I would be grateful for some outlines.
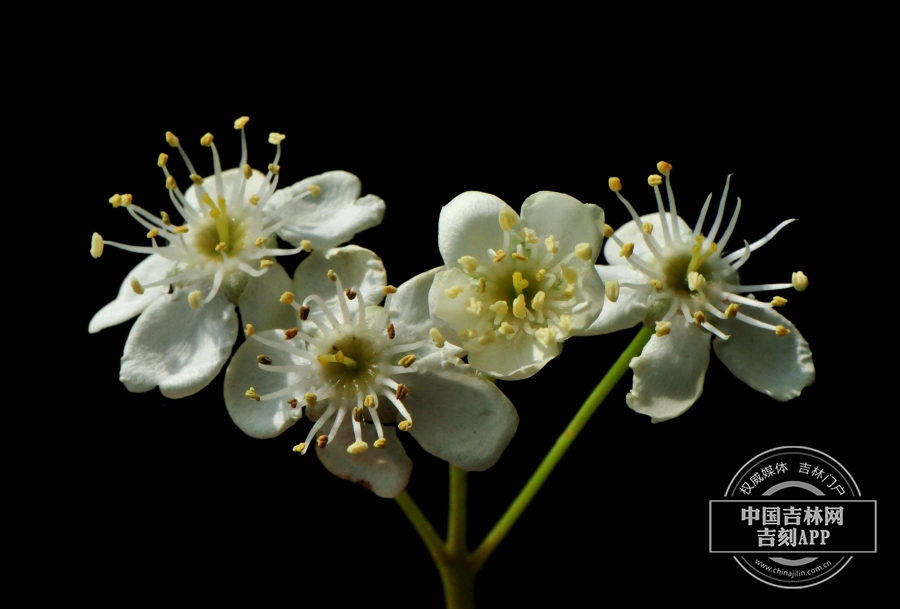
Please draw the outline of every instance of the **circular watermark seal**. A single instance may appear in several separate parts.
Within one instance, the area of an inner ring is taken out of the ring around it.
[[[731,554],[744,571],[763,583],[785,589],[807,588],[825,582],[845,568],[854,554],[875,552],[876,501],[860,499],[860,491],[853,477],[837,460],[818,450],[809,447],[787,446],[768,450],[749,460],[735,475],[727,487],[724,500],[710,500],[710,552]]]

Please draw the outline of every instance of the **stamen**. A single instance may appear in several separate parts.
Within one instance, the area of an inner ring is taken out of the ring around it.
[[[750,250],[749,251],[755,251],[764,245],[780,232],[783,228],[791,223],[796,221],[796,219],[788,219],[778,225],[764,237],[750,245],[749,247],[740,249],[733,252],[724,258],[723,259],[726,263],[730,263],[742,257],[746,248]]]
[[[212,134],[211,133],[207,133],[201,138],[200,142],[202,146],[206,147],[210,147],[212,144],[214,138]]]
[[[483,303],[475,299],[475,297],[470,297],[467,304],[466,309],[469,312],[473,313],[477,316],[481,315],[483,308]]]
[[[465,290],[460,286],[453,286],[453,287],[445,289],[444,293],[449,299],[454,299],[458,296]]]
[[[519,218],[518,214],[510,208],[504,208],[499,213],[499,222],[501,227],[504,232],[511,230],[517,222]]]
[[[741,209],[741,200],[739,196],[737,199],[737,204],[730,221],[719,243],[719,248],[724,251],[728,241],[730,238],[736,225],[737,220]]]
[[[535,281],[538,283],[543,279],[547,272],[547,270],[542,268],[543,269],[539,269],[535,275]]]
[[[729,174],[726,179],[726,184],[723,191],[718,208],[716,217],[715,219],[709,235],[709,240],[711,241],[715,240],[719,227],[720,227],[724,211],[724,206],[727,196],[729,190],[731,174]]]
[[[558,252],[559,242],[555,240],[554,236],[550,234],[550,236],[546,238],[544,242],[546,247],[549,254],[554,254]]]
[[[395,396],[394,396],[397,400],[401,400],[405,398],[408,394],[409,390],[407,386],[402,384],[398,384],[396,390]]]
[[[557,323],[561,331],[566,334],[569,332],[571,321],[571,315],[565,314],[560,316]]]
[[[535,311],[541,311],[545,305],[546,295],[544,291],[540,291],[535,294],[532,300],[532,309]]]
[[[528,259],[524,254],[520,253],[518,251],[511,254],[512,257],[517,260],[523,262],[528,260]]]
[[[387,327],[387,334],[389,339],[393,339],[395,336],[395,328],[393,323],[389,323]]]
[[[465,342],[474,338],[477,337],[477,331],[471,328],[464,328],[458,332],[461,340]]]
[[[258,363],[263,365],[270,366],[273,364],[273,360],[269,357],[261,354],[257,356]]]
[[[493,259],[495,263],[499,263],[505,256],[505,250],[501,249],[496,251],[496,254]]]
[[[656,292],[661,292],[664,288],[663,284],[660,280],[656,279],[651,279],[650,282]]]
[[[327,445],[328,441],[328,436],[326,435],[320,435],[317,439],[317,445],[319,448],[323,448]]]
[[[173,190],[177,188],[177,184],[175,179],[174,176],[170,175],[166,178],[166,188],[170,190]]]
[[[245,179],[248,180],[252,177],[252,169],[249,164],[245,163],[242,168],[242,174]]]
[[[156,228],[154,228],[149,231],[148,232],[146,236],[148,239],[152,239],[158,236],[160,231]]]
[[[378,438],[373,444],[375,448],[383,448],[386,444],[387,442],[385,438]]]
[[[809,284],[809,281],[806,275],[801,271],[796,272],[792,273],[792,286],[798,291],[802,291],[806,290]]]
[[[263,269],[274,266],[274,260],[264,259],[259,262],[260,269]]]
[[[615,232],[613,228],[609,225],[604,223],[604,227],[603,232],[605,238],[612,238]]]
[[[249,197],[248,201],[251,205],[255,205],[254,206],[258,204],[260,200],[260,198],[258,195],[254,194]]]
[[[199,290],[191,291],[188,297],[188,303],[192,309],[198,309],[200,306],[200,299],[201,293]]]
[[[634,244],[630,242],[623,244],[619,254],[619,257],[629,258],[633,253],[634,248]]]
[[[246,337],[251,337],[255,333],[255,329],[253,325],[251,323],[247,323],[245,327],[245,333]]]
[[[296,327],[286,331],[285,332],[284,340],[290,340],[296,337],[299,332],[298,328]]]
[[[166,141],[171,147],[176,148],[179,146],[179,139],[171,132],[167,131],[165,135]]]
[[[735,303],[731,303],[725,310],[725,316],[728,318],[733,318],[737,315],[739,308],[739,304]]]
[[[158,156],[157,166],[161,168],[166,166],[166,164],[168,160],[168,155],[164,153],[160,153],[159,158]]]
[[[445,341],[444,337],[437,328],[431,328],[429,332],[429,336],[433,341],[436,347],[443,348]]]
[[[786,336],[790,333],[790,329],[789,329],[782,325],[777,325],[775,329],[775,332],[777,336]]]
[[[308,191],[314,196],[312,197],[317,197],[321,194],[321,189],[318,185],[314,184],[310,184],[308,187]]]
[[[280,175],[280,165],[275,165],[277,164],[270,163],[268,166],[269,173],[270,172],[275,175]]]
[[[195,185],[200,186],[204,183],[204,181],[202,177],[196,174],[192,174],[189,176],[191,180]]]
[[[536,338],[545,346],[550,346],[555,340],[555,333],[553,329],[547,327],[545,328],[538,329],[535,333]]]
[[[249,120],[249,117],[245,116],[242,116],[234,121],[234,129],[238,130],[243,129]]]
[[[642,229],[644,233],[649,234],[647,235],[652,234],[653,228],[653,227],[652,223],[646,222],[645,221],[642,225]]]
[[[130,281],[130,285],[132,289],[136,294],[141,295],[144,293],[144,289],[137,278],[132,277]]]
[[[311,252],[312,250],[312,244],[310,240],[301,240],[300,245],[300,246],[303,250],[307,252]]]
[[[505,335],[510,336],[516,333],[516,328],[507,322],[502,322],[498,330],[499,333]]]
[[[278,145],[287,137],[285,135],[277,132],[273,132],[269,134],[268,143]]]
[[[300,444],[294,446],[292,450],[297,453],[303,453],[306,447],[306,444],[301,442]]]
[[[303,305],[299,307],[299,319],[302,321],[307,321],[310,311],[310,307]]]
[[[397,288],[391,285],[386,285],[383,289],[384,294],[386,295],[393,294],[397,292]]]
[[[287,291],[289,292],[284,292],[280,298],[280,302],[284,304],[290,305],[294,302],[295,298],[294,293]]]
[[[351,454],[360,454],[364,452],[368,449],[368,444],[365,442],[360,440],[353,443],[347,448],[347,452]]]
[[[660,338],[670,333],[672,324],[667,321],[657,321],[655,327],[655,335]]]
[[[688,285],[691,291],[702,291],[706,287],[707,283],[705,276],[695,271],[691,271],[693,272],[688,273]]]
[[[479,280],[479,293],[484,293],[486,289],[487,284],[486,281],[484,277],[480,277]]]
[[[93,258],[97,259],[102,255],[104,247],[104,242],[102,238],[98,233],[94,232],[92,235],[90,253]]]
[[[614,192],[619,192],[622,188],[621,180],[617,177],[611,177],[608,181],[609,188]]]
[[[314,407],[317,403],[317,395],[311,392],[307,392],[304,396],[304,400],[309,407]]]
[[[527,315],[527,310],[524,295],[520,293],[516,298],[513,304],[513,312],[514,316],[520,319],[524,319]]]
[[[772,307],[782,307],[786,305],[788,301],[784,298],[779,296],[775,296],[771,302]]]
[[[587,243],[581,243],[575,246],[575,253],[578,258],[584,261],[592,261],[594,258],[591,245]]]
[[[408,368],[416,361],[416,355],[409,354],[400,359],[398,363],[401,367]]]
[[[512,274],[512,282],[515,290],[519,295],[526,288],[528,287],[529,283],[527,279],[523,279],[522,273],[517,271]]]
[[[296,409],[299,403],[297,399],[296,398],[292,398],[286,401],[290,405],[292,409]]]
[[[696,224],[691,238],[696,239],[700,235],[704,221],[708,211],[709,205],[711,201],[712,193],[710,193],[707,198],[702,208]]]
[[[170,226],[171,224],[171,220],[169,216],[165,211],[161,211],[160,216],[162,221],[165,226]]]
[[[482,336],[478,338],[478,343],[483,346],[496,342],[497,339],[496,334],[493,329],[488,329],[483,332]]]
[[[357,297],[357,292],[353,291],[351,288],[347,288],[344,292],[344,293],[348,300],[353,300]]]
[[[458,262],[462,267],[465,272],[470,275],[474,274],[478,266],[478,260],[472,256],[464,256],[460,258],[459,257]]]
[[[333,282],[337,282],[337,276],[333,270],[328,270],[327,275],[328,279]]]
[[[253,387],[251,387],[245,392],[245,396],[246,396],[258,402],[259,402],[261,398],[260,397]]]
[[[370,409],[375,407],[375,400],[374,396],[370,394],[371,395],[366,395],[364,399],[364,405],[365,407]]]
[[[405,420],[403,421],[402,421],[398,424],[398,428],[402,431],[406,432],[407,431],[411,428],[412,424],[409,420]]]
[[[189,232],[189,228],[186,226],[176,226],[173,230],[174,233],[179,234],[186,234]]]
[[[693,316],[694,321],[698,325],[702,325],[706,322],[706,318],[702,311],[697,311]]]
[[[573,284],[577,283],[578,275],[577,271],[572,267],[560,264],[560,273],[564,281],[569,284]]]
[[[613,279],[606,282],[605,286],[605,290],[606,296],[611,302],[616,302],[619,296],[619,281]]]

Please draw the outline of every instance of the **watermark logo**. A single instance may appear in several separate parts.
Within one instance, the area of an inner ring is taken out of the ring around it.
[[[730,554],[745,571],[758,580],[775,587],[793,589],[810,587],[828,580],[847,566],[853,555],[877,552],[877,502],[860,498],[860,490],[850,473],[837,461],[823,452],[807,447],[790,446],[771,449],[749,460],[732,479],[722,500],[712,500],[709,504],[709,552]]]

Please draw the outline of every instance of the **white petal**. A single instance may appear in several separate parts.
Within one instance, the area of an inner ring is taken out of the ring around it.
[[[227,360],[237,336],[238,319],[233,306],[221,292],[210,302],[194,310],[188,305],[188,289],[178,289],[173,293],[157,298],[137,319],[126,342],[121,364],[120,379],[131,392],[143,392],[151,390],[158,385],[162,394],[170,398],[179,398],[194,394],[212,381]]]
[[[222,172],[225,193],[223,195],[228,205],[235,204],[231,199],[235,179],[244,179],[242,170],[238,168],[232,168]],[[250,178],[245,186],[243,201],[245,204],[251,196],[257,194],[265,179],[265,174],[254,169]],[[208,205],[201,205],[198,199],[196,186],[192,183],[184,193],[186,200],[195,211],[201,211],[205,217],[210,210]],[[215,175],[204,177],[203,189],[209,194],[213,201],[217,201],[218,194]]]
[[[280,297],[286,292],[291,290],[291,280],[284,268],[277,261],[263,276],[256,278],[249,278],[247,285],[238,302],[241,319],[244,324],[252,323],[256,331],[280,328],[292,328],[298,325],[298,317],[297,312],[293,307],[280,302]]]
[[[445,294],[445,290],[459,286],[468,289],[470,279],[461,269],[454,267],[449,268],[441,267],[436,270],[429,293],[428,300],[433,322],[446,339],[454,344],[462,346],[459,336],[459,331],[465,328],[476,325],[478,320],[465,308],[469,293],[465,291],[452,299]]]
[[[624,243],[630,242],[634,244],[633,254],[638,256],[646,262],[650,262],[655,259],[644,241],[641,230],[636,227],[632,219],[615,231],[615,235]],[[612,239],[608,239],[604,247],[604,256],[608,264],[629,266],[626,258],[618,256],[622,248]],[[652,234],[662,249],[664,244],[661,221],[658,212],[641,216],[641,224],[649,222],[654,228]],[[693,245],[692,234],[692,229],[683,219],[677,217],[683,242],[689,245]],[[668,220],[669,214],[666,214]]]
[[[234,423],[249,436],[262,439],[275,437],[296,423],[299,413],[286,402],[293,397],[300,400],[299,409],[302,405],[305,389],[299,388],[295,394],[258,402],[246,396],[246,391],[252,386],[259,396],[276,392],[302,380],[301,374],[294,372],[276,372],[262,369],[257,360],[257,355],[264,354],[271,358],[274,366],[302,365],[306,360],[267,346],[253,339],[248,339],[237,350],[226,371],[224,383],[224,394],[225,404]],[[271,340],[284,341],[283,331],[271,330],[257,333],[260,337]],[[300,369],[308,374],[309,366]]]
[[[534,337],[520,329],[512,340],[508,340],[504,337],[498,337],[497,341],[486,346],[482,350],[469,352],[468,360],[471,365],[492,377],[503,380],[517,380],[527,378],[535,374],[545,365],[560,353],[559,343],[553,342],[548,347],[544,345]]]
[[[540,238],[545,238],[551,235],[560,243],[559,250],[554,261],[548,264],[548,268],[573,251],[576,245],[583,243],[590,243],[595,260],[599,255],[603,237],[604,213],[600,207],[592,204],[584,204],[571,196],[555,192],[543,191],[532,195],[525,200],[522,207],[521,220],[524,225],[536,231]]]
[[[330,248],[350,240],[356,233],[381,224],[385,209],[384,201],[377,196],[369,195],[359,198],[361,187],[359,179],[354,175],[344,171],[332,171],[307,178],[275,193],[264,210],[269,223],[285,218],[291,218],[277,233],[280,237],[298,247],[303,239],[311,240],[314,249]],[[313,196],[308,188],[314,185],[320,189],[318,196]]]
[[[442,353],[436,353],[416,362],[420,372],[404,376],[404,382],[410,390],[403,402],[410,413],[413,423],[410,432],[426,451],[468,471],[482,471],[492,466],[497,461],[515,433],[518,423],[518,416],[512,403],[496,386],[479,375],[474,368],[455,358],[447,357]]]
[[[606,301],[599,316],[582,335],[596,335],[609,333],[629,328],[643,321],[647,315],[647,304],[652,288],[642,274],[628,267],[612,265],[596,265],[598,276],[605,282],[615,279],[621,283],[636,283],[636,287],[620,287],[618,298],[616,302]]]
[[[439,220],[439,248],[445,264],[449,266],[457,266],[459,258],[467,255],[472,256],[483,262],[487,261],[489,248],[498,249],[503,248],[503,232],[499,223],[499,212],[504,209],[511,209],[508,205],[496,196],[481,192],[469,191],[459,195],[442,208]]]
[[[381,259],[372,251],[352,245],[326,250],[314,250],[296,269],[291,290],[301,303],[308,295],[315,294],[323,298],[340,320],[337,296],[336,285],[328,279],[328,271],[333,270],[338,276],[345,290],[356,286],[359,296],[363,297],[367,305],[376,305],[384,299],[384,288],[387,284],[386,272]],[[311,303],[311,316],[318,321],[323,319],[321,308],[317,303]],[[356,305],[352,305],[350,310],[355,319]]]
[[[775,325],[783,325],[791,331],[787,336],[778,336],[772,331],[752,326],[737,319],[716,320],[716,326],[731,337],[726,341],[716,338],[714,346],[717,355],[734,375],[755,389],[766,394],[779,401],[786,401],[799,396],[803,388],[812,385],[815,379],[815,372],[809,345],[792,323],[774,310],[745,306],[740,311],[750,317]]]
[[[578,270],[581,275],[575,294],[576,301],[587,304],[577,308],[577,312],[573,313],[570,328],[570,335],[584,335],[587,328],[594,323],[604,307],[609,304],[605,297],[605,288],[600,277],[597,273],[593,264],[585,268],[578,265]]]
[[[682,316],[676,315],[672,322],[670,334],[662,337],[652,336],[640,356],[632,359],[630,366],[634,371],[633,388],[626,397],[627,405],[636,411],[651,416],[654,423],[660,422],[679,416],[692,406],[702,393],[704,379],[709,360],[709,343],[711,334],[695,324],[686,322]]]
[[[377,437],[373,426],[367,424],[363,428],[363,438],[369,445],[369,449],[360,454],[348,454],[347,448],[355,439],[351,422],[345,420],[333,439],[323,448],[316,447],[316,454],[325,467],[337,476],[365,487],[382,497],[389,498],[395,497],[402,493],[408,483],[412,467],[412,463],[397,436],[396,427],[384,427],[384,436],[388,443],[382,448],[376,448],[372,445]],[[328,421],[324,429],[331,429]]]
[[[121,285],[116,299],[106,305],[97,312],[89,324],[89,333],[95,333],[128,320],[142,312],[156,299],[168,292],[168,286],[145,288],[144,294],[140,295],[135,293],[131,286],[131,279],[136,278],[140,283],[145,284],[165,278],[172,268],[173,262],[155,254],[151,254],[136,266],[126,277]]]
[[[395,340],[399,342],[412,342],[428,338],[430,329],[435,326],[431,319],[429,307],[429,294],[435,275],[445,267],[439,267],[418,275],[399,286],[397,292],[392,296],[390,316],[395,328]]]

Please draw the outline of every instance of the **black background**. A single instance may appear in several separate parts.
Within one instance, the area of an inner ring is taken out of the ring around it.
[[[785,218],[800,218],[754,255],[741,272],[744,283],[788,281],[792,271],[803,270],[811,280],[807,292],[785,292],[790,302],[783,311],[811,344],[818,381],[792,402],[779,403],[745,386],[712,355],[703,395],[683,417],[657,425],[625,406],[630,374],[617,386],[476,581],[479,607],[516,606],[551,597],[566,607],[577,597],[596,605],[617,590],[636,600],[757,598],[776,604],[797,593],[773,589],[750,578],[730,557],[707,554],[707,501],[723,497],[730,478],[754,455],[780,445],[810,446],[830,454],[852,472],[864,498],[884,499],[891,485],[880,473],[887,465],[887,432],[878,411],[889,407],[878,385],[861,393],[871,377],[863,334],[882,331],[858,322],[855,278],[840,266],[858,258],[851,239],[869,211],[849,165],[858,153],[848,142],[851,122],[817,92],[817,77],[798,71],[775,81],[751,68],[696,81],[687,67],[641,69],[633,86],[598,65],[588,76],[541,63],[524,78],[509,79],[502,58],[472,64],[442,63],[423,71],[366,63],[324,63],[313,69],[284,66],[280,77],[231,69],[176,72],[98,69],[79,85],[78,112],[55,115],[53,125],[78,212],[66,235],[78,291],[76,307],[66,306],[77,394],[91,397],[66,406],[75,446],[56,467],[72,506],[65,514],[65,542],[103,555],[102,569],[88,569],[76,586],[101,598],[111,577],[135,595],[185,593],[198,601],[223,592],[315,604],[390,601],[394,607],[441,607],[442,595],[437,570],[396,504],[328,474],[312,453],[302,457],[290,451],[308,430],[306,421],[273,441],[253,441],[232,424],[221,399],[222,374],[196,396],[170,401],[157,392],[130,394],[118,381],[119,358],[132,321],[88,336],[88,320],[110,299],[140,256],[109,248],[99,261],[88,256],[90,234],[138,245],[145,231],[105,201],[115,192],[131,192],[142,207],[171,211],[156,160],[168,129],[177,134],[202,174],[212,165],[198,138],[212,131],[226,167],[237,162],[240,142],[231,122],[247,113],[251,165],[264,168],[274,148],[265,142],[269,131],[283,132],[282,185],[335,168],[353,172],[388,205],[383,224],[352,241],[381,255],[393,285],[442,263],[436,240],[439,209],[462,191],[480,190],[495,194],[516,208],[533,192],[553,189],[602,206],[614,228],[628,220],[626,211],[607,188],[607,177],[617,175],[640,214],[656,209],[646,178],[661,158],[671,163],[679,213],[692,225],[708,192],[717,200],[727,174],[734,173],[726,218],[739,195],[744,208],[731,245],[757,240]],[[583,400],[635,333],[630,330],[603,337],[569,339],[561,356],[532,379],[498,384],[516,406],[522,419],[516,436],[496,467],[470,476],[470,543],[474,548],[522,486]],[[445,530],[447,466],[409,441],[403,442],[415,464],[408,490],[441,533]],[[881,576],[891,552],[881,548],[879,554],[857,557],[831,581],[801,593],[808,599],[886,586]],[[185,182],[178,157],[169,162]],[[280,260],[290,271],[300,258]]]

